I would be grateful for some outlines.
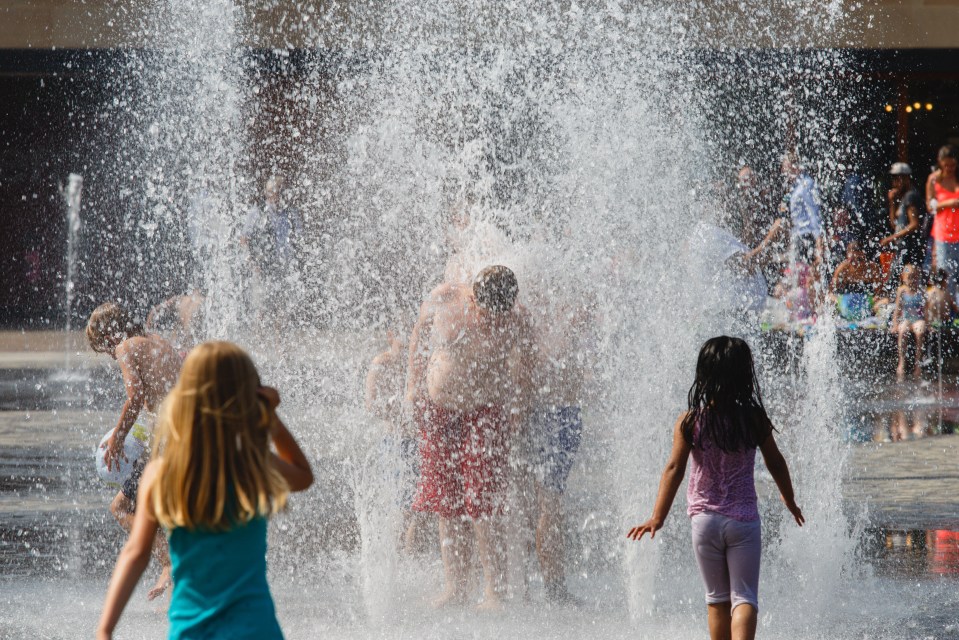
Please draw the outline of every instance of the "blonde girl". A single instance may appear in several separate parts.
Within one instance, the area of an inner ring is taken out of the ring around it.
[[[284,507],[288,492],[305,490],[313,483],[312,471],[301,449],[275,412],[280,400],[276,390],[260,386],[259,376],[248,354],[229,342],[207,342],[194,349],[185,360],[179,380],[162,406],[153,459],[145,468],[139,489],[138,505],[132,532],[118,559],[99,624],[97,638],[108,639],[149,560],[153,538],[161,525],[168,536],[174,584],[169,613],[169,638],[282,638],[266,577],[266,518]],[[277,453],[270,451],[271,439]]]

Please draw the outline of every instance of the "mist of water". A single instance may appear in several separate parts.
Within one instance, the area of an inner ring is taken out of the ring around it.
[[[362,377],[387,328],[408,332],[421,299],[439,282],[455,245],[466,273],[497,261],[517,271],[524,305],[545,318],[561,304],[593,308],[589,360],[595,364],[583,444],[567,497],[569,581],[572,589],[641,624],[665,624],[664,637],[702,626],[701,585],[690,553],[684,499],[678,499],[668,525],[653,543],[625,544],[625,531],[649,516],[676,417],[683,408],[699,344],[712,335],[731,332],[761,343],[756,324],[742,319],[698,241],[697,226],[723,218],[709,184],[744,162],[763,163],[797,147],[823,175],[832,170],[847,106],[837,80],[844,70],[841,54],[802,52],[804,33],[842,30],[841,2],[813,8],[802,2],[600,3],[409,1],[271,7],[271,32],[253,29],[268,8],[247,9],[228,0],[165,0],[144,29],[156,35],[158,50],[130,55],[123,70],[135,90],[126,125],[131,140],[123,160],[142,173],[137,209],[126,223],[142,235],[160,234],[155,263],[184,275],[207,293],[204,336],[233,339],[251,350],[269,382],[284,393],[283,410],[329,484],[298,500],[271,540],[284,571],[313,566],[312,585],[332,579],[354,581],[370,621],[391,621],[411,607],[410,574],[441,586],[435,557],[422,564],[399,555],[395,541],[399,525],[390,473],[398,456],[376,449],[384,428],[363,411]],[[833,327],[825,317],[806,346],[801,374],[786,373],[779,352],[756,349],[763,383],[809,525],[797,530],[777,501],[764,501],[764,628],[813,636],[832,628],[836,595],[852,586],[852,526],[840,506],[844,462]],[[285,176],[287,201],[303,215],[299,263],[278,282],[263,284],[240,241],[248,213],[270,174]],[[782,46],[775,61],[732,44]],[[287,41],[303,47],[251,51],[243,46]],[[283,301],[272,307],[264,286],[283,289]],[[470,226],[453,229],[466,213]]]

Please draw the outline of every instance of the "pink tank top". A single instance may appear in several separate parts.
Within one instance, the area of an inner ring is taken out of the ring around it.
[[[690,517],[706,511],[717,513],[739,521],[747,522],[759,520],[754,474],[756,447],[736,452],[726,452],[707,441],[691,450],[690,475],[687,490],[687,512]],[[699,422],[694,427],[694,442],[699,437]]]
[[[953,208],[940,208],[935,215],[931,232],[933,239],[942,242],[959,243],[959,209]],[[933,185],[935,197],[940,202],[952,199],[959,198],[959,191],[950,191],[941,186],[938,181],[934,181]]]

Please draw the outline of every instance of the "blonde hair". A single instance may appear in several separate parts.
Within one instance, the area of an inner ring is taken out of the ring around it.
[[[269,445],[270,433],[270,413],[256,392],[261,382],[252,360],[240,347],[228,342],[214,341],[198,345],[185,360],[177,383],[163,404],[157,428],[154,455],[158,467],[152,491],[152,505],[156,519],[164,527],[222,531],[260,516],[267,516],[285,507],[289,486],[271,461]]]
[[[98,352],[106,352],[110,347],[111,338],[118,343],[130,337],[146,335],[142,324],[134,320],[127,310],[115,302],[107,302],[97,307],[91,314],[85,331],[87,339],[93,351]]]

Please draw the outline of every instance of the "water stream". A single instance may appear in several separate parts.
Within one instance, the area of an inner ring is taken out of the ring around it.
[[[701,638],[705,629],[700,580],[690,553],[683,498],[657,541],[626,545],[625,531],[649,515],[676,416],[683,407],[699,343],[718,332],[743,335],[757,344],[758,371],[809,525],[800,530],[785,518],[768,476],[759,473],[765,538],[761,635],[774,638],[902,637],[893,625],[911,616],[897,581],[875,575],[855,554],[868,514],[843,508],[842,488],[848,456],[847,403],[836,364],[836,330],[827,316],[806,341],[798,367],[786,367],[781,351],[763,348],[757,324],[740,307],[697,229],[722,219],[711,184],[743,163],[759,163],[796,149],[827,175],[845,139],[839,123],[851,116],[841,54],[803,51],[803,33],[845,29],[839,1],[813,7],[802,2],[604,3],[409,1],[258,7],[225,0],[160,0],[144,30],[154,35],[156,50],[130,53],[114,72],[132,92],[119,126],[130,141],[115,158],[140,178],[126,228],[152,267],[181,275],[205,293],[203,337],[234,339],[252,352],[267,382],[282,390],[284,414],[314,461],[320,481],[271,526],[271,577],[283,627],[291,637],[586,637]],[[504,614],[431,611],[424,602],[442,585],[438,553],[405,556],[399,549],[394,479],[398,457],[379,448],[384,428],[363,408],[363,382],[370,359],[385,346],[386,330],[408,332],[423,296],[443,278],[455,248],[467,273],[494,262],[510,265],[519,276],[521,303],[545,317],[566,304],[591,309],[590,359],[594,365],[584,441],[566,493],[569,588],[586,603],[581,609],[546,609],[535,564],[524,558],[521,527],[514,532],[512,577],[533,573],[528,601],[517,588]],[[69,637],[68,627],[91,629],[111,559],[83,542],[74,546],[94,576],[20,578],[5,597],[10,611],[25,612],[32,601],[63,615],[22,623],[22,637]],[[257,270],[246,238],[249,213],[275,175],[284,178],[282,202],[301,216],[294,263],[274,280]],[[119,637],[157,637],[165,620],[136,595]],[[778,43],[781,55],[768,67],[728,44],[732,32],[740,43]],[[270,34],[252,28],[271,9]],[[80,428],[92,445],[102,426]],[[945,591],[928,585],[929,602]]]

